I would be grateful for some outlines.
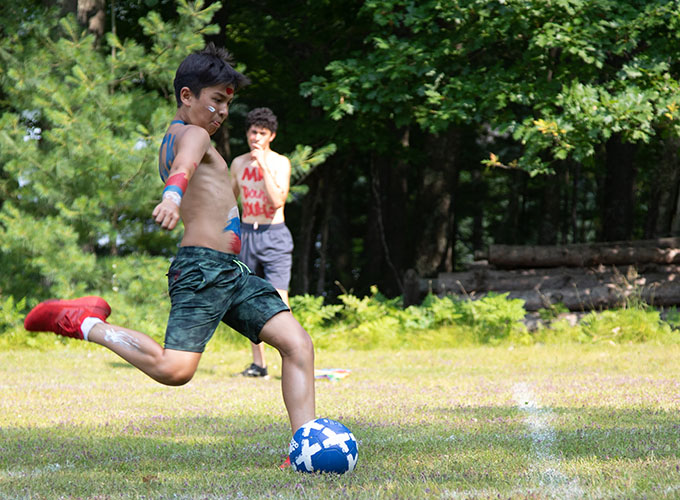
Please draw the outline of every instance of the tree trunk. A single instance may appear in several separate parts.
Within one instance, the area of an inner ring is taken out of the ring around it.
[[[561,212],[562,186],[565,185],[566,169],[564,162],[560,162],[556,168],[556,173],[543,178],[544,185],[542,194],[543,196],[541,206],[541,216],[539,224],[538,241],[539,245],[553,245],[558,243],[558,238],[560,230]]]
[[[50,0],[43,2],[47,5],[57,5],[61,7],[61,11],[62,15],[65,15],[71,13],[75,15],[77,14],[78,4],[78,0],[60,0],[62,1],[54,0]]]
[[[523,200],[526,188],[526,179],[527,175],[523,172],[513,171],[507,171],[509,188],[508,191],[508,206],[506,212],[505,222],[502,227],[499,237],[493,239],[497,241],[502,241],[509,244],[514,244],[518,242],[518,236],[520,233],[520,224],[524,208],[524,204]]]
[[[105,11],[106,7],[106,0],[78,0],[77,9],[77,17],[80,22],[87,27],[89,32],[95,34],[98,40],[104,33],[105,29],[106,15]]]
[[[630,239],[633,231],[633,223],[635,192],[636,169],[634,159],[637,146],[631,143],[623,143],[620,135],[616,134],[609,139],[606,144],[606,170],[602,211],[602,221],[601,236],[603,241],[617,241]]]
[[[680,264],[646,264],[638,267],[630,266],[603,266],[575,268],[565,267],[504,270],[491,269],[487,267],[452,273],[440,273],[436,279],[437,286],[458,293],[477,293],[493,291],[502,292],[521,290],[555,290],[567,288],[576,288],[580,290],[601,286],[614,285],[623,288],[630,286],[646,286],[680,279]]]
[[[678,166],[678,152],[680,148],[680,139],[676,137],[669,137],[664,142],[664,149],[657,173],[653,176],[650,196],[646,237],[651,238],[669,236],[673,235],[672,226],[675,209],[680,191],[680,170]]]
[[[400,203],[387,197],[383,187],[384,181],[384,174],[390,177],[395,175],[395,167],[391,165],[385,165],[383,157],[376,158],[374,154],[371,160],[371,185],[374,204],[374,223],[372,227],[375,232],[374,237],[378,240],[375,241],[381,254],[380,267],[372,268],[375,270],[385,266],[385,272],[381,273],[380,278],[374,281],[382,291],[389,295],[398,295],[402,293],[403,289],[400,273],[395,264],[394,255],[394,249],[390,244],[388,229],[397,218],[404,207],[394,205],[403,205],[404,202]],[[401,221],[406,220],[401,217]]]
[[[675,235],[680,234],[680,192],[676,195],[675,206],[675,210],[671,219],[671,229],[670,234]]]
[[[570,242],[575,243],[583,240],[579,232],[578,219],[579,188],[580,184],[580,163],[576,162],[570,163],[572,180],[571,187],[572,191],[570,199],[569,220],[570,228],[572,237]]]
[[[562,268],[517,270],[502,271],[485,268],[456,273],[441,273],[437,279],[418,279],[413,271],[407,274],[405,299],[409,305],[419,303],[426,294],[451,295],[478,300],[490,293],[507,293],[510,299],[523,299],[525,310],[532,311],[561,304],[573,311],[583,311],[624,306],[627,301],[641,301],[654,306],[671,306],[680,304],[680,265],[648,265],[638,271],[634,267]]]
[[[330,228],[333,204],[333,193],[331,189],[328,189],[330,182],[324,182],[325,190],[323,198],[324,202],[323,213],[323,217],[321,221],[320,233],[319,258],[319,266],[317,279],[316,296],[323,296],[325,291],[326,277],[327,259],[329,251],[329,240]],[[324,168],[323,173],[324,178],[327,179],[332,172]]]
[[[564,306],[571,311],[578,311],[601,310],[625,306],[628,301],[640,301],[656,307],[668,307],[680,304],[680,283],[674,282],[667,282],[655,287],[650,287],[639,290],[630,290],[607,286],[603,286],[580,290],[576,288],[555,290],[537,290],[509,292],[508,299],[523,299],[524,307],[527,311],[535,311],[559,304]]]
[[[475,255],[478,260],[485,259],[491,264],[500,268],[526,268],[566,266],[575,267],[599,265],[618,265],[648,263],[656,263],[667,264],[680,262],[680,238],[662,238],[655,240],[583,244],[576,244],[557,246],[529,246],[491,245],[486,253],[479,252]]]
[[[415,262],[416,271],[422,275],[430,275],[442,269],[452,269],[455,220],[454,199],[458,176],[457,159],[460,146],[459,131],[451,128],[445,135],[431,135],[426,138],[427,150],[430,151],[429,167],[424,170],[422,177],[419,214],[422,227],[418,240]]]
[[[302,202],[301,219],[299,236],[295,242],[295,254],[297,264],[295,267],[297,271],[294,276],[299,276],[300,284],[300,294],[306,294],[310,292],[310,284],[311,280],[309,267],[311,259],[312,251],[315,241],[314,235],[315,235],[316,210],[322,198],[323,182],[323,178],[320,178],[315,184],[310,177],[310,190],[309,195],[303,198]]]
[[[372,188],[369,192],[366,228],[365,235],[363,239],[364,245],[364,253],[365,259],[360,278],[362,287],[367,291],[369,286],[373,284],[377,284],[380,289],[384,275],[384,252],[381,237],[381,230],[378,218],[381,213],[380,205],[382,202],[375,194],[375,190]],[[374,164],[376,158],[372,154],[369,160],[371,164],[370,169],[371,173],[371,177],[377,175],[377,168]],[[373,187],[373,180],[369,180],[369,181]]]
[[[409,224],[409,201],[408,172],[411,167],[408,161],[408,156],[411,146],[410,127],[399,129],[401,153],[396,155],[397,159],[392,165],[382,164],[381,187],[384,192],[384,199],[387,203],[382,207],[383,221],[386,242],[387,262],[390,267],[388,276],[393,279],[387,291],[391,290],[393,295],[403,294],[403,278],[405,262],[411,257],[412,251],[410,247],[410,234],[412,230]]]
[[[474,210],[473,214],[472,235],[472,245],[473,253],[482,250],[484,243],[484,230],[483,226],[484,216],[484,205],[480,203]],[[472,172],[472,183],[471,188],[472,192],[476,194],[476,198],[480,200],[485,199],[487,194],[485,184],[482,179],[480,168],[475,168]]]

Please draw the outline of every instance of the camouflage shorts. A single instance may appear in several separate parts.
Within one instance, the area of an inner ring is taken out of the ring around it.
[[[202,352],[221,321],[240,333],[255,343],[260,343],[259,334],[266,322],[276,314],[289,309],[271,284],[255,275],[234,255],[202,247],[181,247],[168,272],[168,284],[171,301],[171,309],[165,336],[165,348],[193,352]]]

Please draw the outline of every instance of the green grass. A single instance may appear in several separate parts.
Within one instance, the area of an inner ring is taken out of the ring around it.
[[[274,362],[272,380],[251,380],[232,376],[249,361],[249,347],[236,349],[218,343],[207,351],[192,383],[175,389],[157,384],[104,349],[73,342],[49,350],[19,349],[0,351],[0,498],[216,498],[347,499],[404,498],[677,498],[680,494],[680,351],[679,345],[625,344],[470,347],[434,350],[317,351],[317,368],[349,368],[352,375],[338,382],[317,381],[317,414],[340,420],[351,428],[359,441],[359,460],[355,472],[343,476],[302,474],[277,469],[287,450],[289,431],[280,393],[279,369]]]

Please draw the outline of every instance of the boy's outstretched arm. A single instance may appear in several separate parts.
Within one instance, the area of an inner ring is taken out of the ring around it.
[[[199,127],[189,125],[188,129],[176,143],[176,153],[162,196],[161,202],[153,209],[152,218],[164,229],[173,230],[180,218],[180,205],[188,184],[196,169],[210,147],[210,138],[207,131]]]

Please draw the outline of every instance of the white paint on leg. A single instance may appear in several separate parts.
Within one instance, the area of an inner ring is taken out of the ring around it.
[[[141,350],[139,342],[133,336],[126,332],[121,330],[116,330],[112,328],[107,328],[105,331],[105,340],[110,343],[115,344],[121,345],[125,348],[129,350],[135,350],[139,351]]]

